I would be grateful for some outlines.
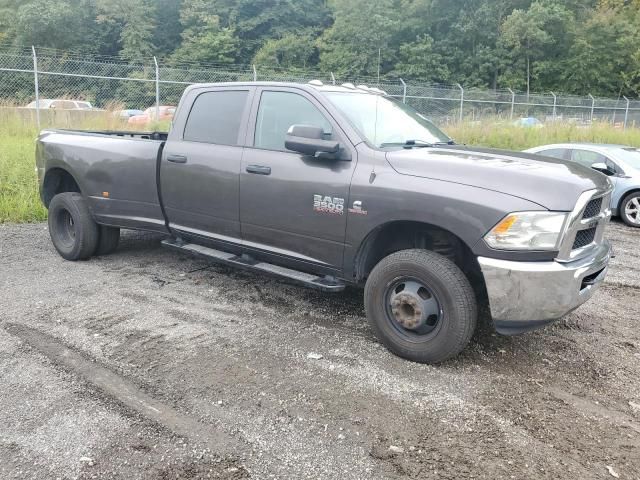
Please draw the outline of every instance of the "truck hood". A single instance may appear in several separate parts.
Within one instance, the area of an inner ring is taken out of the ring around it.
[[[393,169],[401,174],[463,184],[495,191],[525,199],[553,211],[572,211],[580,194],[588,190],[595,189],[604,190],[608,188],[610,183],[606,176],[582,165],[527,153],[456,146],[445,146],[434,148],[415,148],[387,152],[386,157]]]

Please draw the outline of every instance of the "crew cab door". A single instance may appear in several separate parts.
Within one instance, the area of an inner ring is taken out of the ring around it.
[[[243,151],[242,142],[245,135],[253,88],[239,87],[202,88],[191,90],[182,101],[174,126],[163,152],[160,168],[160,187],[163,204],[170,228],[186,238],[198,237],[200,241],[212,240],[240,243],[239,202],[239,175]]]
[[[343,257],[350,182],[356,163],[356,152],[333,118],[313,96],[301,89],[282,87],[262,87],[256,91],[240,177],[240,211],[243,245],[266,256],[293,259],[302,270],[304,263],[319,271],[341,269]],[[336,140],[350,152],[351,161],[321,159],[289,151],[285,147],[285,136],[291,125],[309,125],[323,128],[326,139]]]

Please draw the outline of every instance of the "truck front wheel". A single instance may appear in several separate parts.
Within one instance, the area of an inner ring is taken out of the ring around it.
[[[436,253],[424,250],[412,249],[397,252],[386,257],[376,265],[369,276],[365,288],[365,309],[372,328],[380,340],[390,351],[403,358],[422,363],[438,363],[455,356],[467,346],[475,330],[477,318],[477,305],[474,291],[464,273],[450,260]]]
[[[49,232],[54,246],[61,256],[68,260],[82,260],[91,257],[97,249],[99,236],[97,225],[94,221],[84,199],[81,194],[73,192],[59,193],[52,199],[49,205],[48,220]]]

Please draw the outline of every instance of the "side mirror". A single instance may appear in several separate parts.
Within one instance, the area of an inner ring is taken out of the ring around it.
[[[327,140],[323,139],[324,133],[323,128],[303,125],[292,125],[288,131],[285,140],[285,148],[306,155],[316,156],[321,153],[323,158],[334,158],[339,151],[340,146],[337,141]]]
[[[606,175],[611,175],[615,172],[612,172],[606,164],[601,162],[591,164],[591,168],[602,173]]]

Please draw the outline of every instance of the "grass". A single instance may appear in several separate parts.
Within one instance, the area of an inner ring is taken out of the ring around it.
[[[42,205],[39,198],[37,177],[35,171],[35,139],[38,133],[32,112],[19,112],[14,109],[0,108],[0,223],[38,222],[46,219],[46,210]],[[577,141],[622,144],[640,147],[640,128],[630,128],[625,131],[607,124],[596,124],[587,128],[571,125],[548,125],[542,128],[524,128],[489,121],[482,123],[452,125],[444,129],[459,143],[512,150],[520,150],[543,144]],[[53,114],[43,120],[43,129],[55,125],[60,128],[111,130],[132,129],[127,124],[107,113],[81,119],[74,118],[67,112],[50,112]],[[151,125],[145,129],[167,130],[168,125]]]
[[[9,136],[0,134],[0,223],[11,222],[34,222],[46,219],[46,210],[41,203],[38,194],[38,185],[35,171],[34,154],[34,142],[35,134],[13,135]]]
[[[588,127],[568,124],[548,124],[541,128],[524,128],[508,124],[502,124],[494,122],[487,122],[483,123],[461,124],[445,128],[446,132],[459,143],[510,150],[521,150],[547,144],[573,142],[580,142],[621,144],[640,147],[640,128],[630,128],[626,130],[614,127],[607,123],[596,123]]]

